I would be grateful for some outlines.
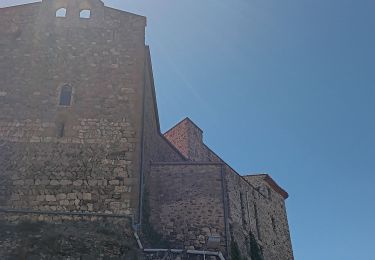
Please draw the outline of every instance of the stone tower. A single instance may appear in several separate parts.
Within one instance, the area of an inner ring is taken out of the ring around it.
[[[0,14],[0,87],[0,139],[2,143],[0,161],[2,184],[8,187],[7,193],[0,195],[1,206],[43,210],[103,212],[121,214],[137,215],[139,191],[140,151],[142,108],[146,57],[145,34],[146,18],[106,7],[98,0],[44,0],[44,2],[1,9]],[[85,11],[90,13],[85,18],[79,16]]]

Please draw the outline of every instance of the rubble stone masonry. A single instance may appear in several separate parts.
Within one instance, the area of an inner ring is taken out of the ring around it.
[[[64,219],[71,221],[90,220],[96,216],[130,218],[143,240],[147,239],[142,232],[143,222],[150,224],[155,232],[172,247],[179,249],[211,250],[222,252],[226,259],[231,259],[233,245],[237,245],[242,256],[254,260],[254,248],[258,248],[265,260],[292,260],[293,256],[285,205],[288,194],[267,174],[241,176],[226,163],[203,142],[203,131],[187,117],[163,135],[160,129],[150,51],[145,44],[145,17],[106,7],[101,0],[43,0],[42,2],[0,9],[0,219],[30,219],[58,222]],[[65,17],[56,17],[56,10],[66,8]],[[90,17],[80,17],[81,10],[90,10]]]
[[[38,3],[0,9],[0,114],[1,166],[0,201],[2,207],[30,209],[108,212],[127,214],[136,214],[138,205],[140,136],[144,63],[146,50],[144,42],[146,21],[144,17],[104,7],[101,1],[45,1]],[[72,89],[71,103],[67,106],[60,105],[61,89],[68,84]],[[87,19],[79,18],[79,12],[82,8],[91,10],[91,17]],[[67,9],[66,17],[56,17],[55,12],[60,6]]]
[[[201,249],[205,248],[208,240],[209,236],[217,236],[221,238],[219,250],[225,252],[225,231],[224,208],[222,184],[222,164],[192,164],[188,163],[156,163],[151,166],[151,173],[149,181],[150,189],[151,220],[155,227],[167,240],[172,241],[174,246],[178,248]]]

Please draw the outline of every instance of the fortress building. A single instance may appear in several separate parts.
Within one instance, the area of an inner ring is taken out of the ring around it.
[[[241,176],[204,144],[202,130],[187,117],[163,135],[160,130],[149,47],[145,45],[146,17],[106,7],[100,0],[45,0],[41,2],[0,9],[0,216],[8,218],[17,215],[47,215],[126,216],[131,218],[141,237],[149,247],[156,247],[162,240],[169,248],[220,251],[226,259],[234,259],[240,253],[244,259],[289,260],[293,257],[285,204],[288,194],[267,174]]]

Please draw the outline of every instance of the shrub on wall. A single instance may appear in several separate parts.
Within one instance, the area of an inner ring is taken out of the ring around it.
[[[231,242],[231,246],[230,244],[231,252],[231,260],[241,260],[241,254],[237,243],[232,237]]]
[[[259,245],[255,237],[251,232],[250,234],[250,256],[251,260],[265,260],[263,256],[262,250],[261,250]],[[235,241],[232,236],[230,247],[230,252],[231,260],[248,260],[247,256],[242,256],[238,245],[236,241]]]
[[[254,260],[264,260],[264,258],[262,252],[258,243],[256,240],[255,236],[251,233],[250,234],[250,241],[251,259]]]

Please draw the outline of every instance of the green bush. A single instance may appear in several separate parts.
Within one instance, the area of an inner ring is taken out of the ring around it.
[[[232,237],[231,242],[231,246],[230,244],[231,250],[231,260],[242,260],[241,254],[237,243]]]
[[[254,260],[264,260],[264,258],[261,250],[256,240],[254,235],[251,232],[250,235],[250,243],[251,249],[250,247],[251,253],[251,259]]]

